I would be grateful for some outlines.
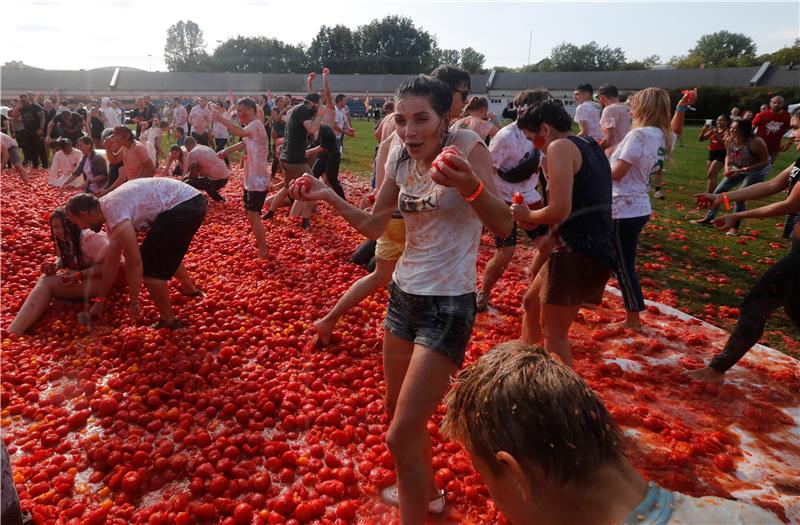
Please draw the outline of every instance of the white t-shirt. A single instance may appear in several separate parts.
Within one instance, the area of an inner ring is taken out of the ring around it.
[[[13,147],[18,147],[18,143],[10,136],[4,133],[0,133],[0,138],[2,141],[3,146],[4,146],[8,149],[9,149]]]
[[[653,482],[649,482],[648,491],[645,497],[622,522],[639,525],[696,525],[700,524],[777,525],[783,523],[771,513],[759,507],[737,501],[710,496],[694,497],[664,489]]]
[[[183,105],[179,104],[173,109],[173,125],[176,127],[181,127],[186,133],[188,130],[188,113],[186,109]]]
[[[245,145],[244,188],[248,191],[267,191],[270,185],[270,181],[267,164],[268,150],[268,142],[266,130],[264,124],[255,118],[243,128],[251,134],[247,136],[241,138]]]
[[[337,107],[335,109],[335,115],[334,119],[336,124],[341,130],[345,130],[346,124],[346,116],[345,111]],[[338,131],[336,134],[337,140],[343,136],[343,131]]]
[[[135,230],[139,231],[151,225],[159,214],[199,195],[199,191],[179,180],[166,177],[152,177],[129,180],[114,190],[99,199],[100,207],[106,220],[107,232],[111,230],[125,220],[130,220]]]
[[[605,149],[606,155],[610,157],[618,145],[630,130],[632,122],[630,111],[627,106],[621,103],[614,103],[604,108],[601,116],[600,123],[602,130],[614,128],[617,142]]]
[[[147,129],[140,136],[139,141],[146,145],[149,154],[154,164],[157,164],[157,155],[156,144],[161,142],[162,134],[161,127],[155,126]]]
[[[648,186],[652,175],[662,168],[667,155],[665,138],[661,129],[655,127],[633,128],[618,145],[610,159],[611,169],[620,159],[631,165],[627,173],[621,180],[612,182],[612,218],[617,219],[647,216],[652,212],[648,191]],[[672,147],[678,138],[673,134]]]
[[[405,249],[396,267],[393,278],[399,288],[408,294],[453,296],[476,292],[476,264],[482,224],[470,205],[464,200],[456,189],[439,185],[431,179],[429,169],[420,175],[412,158],[397,164],[405,146],[392,147],[386,166],[386,179],[397,184],[400,190],[398,205],[406,224],[406,240]],[[455,145],[467,158],[475,147],[485,147],[479,136],[470,130],[460,130],[448,136],[447,145]]]
[[[458,129],[469,129],[473,131],[485,140],[492,129],[493,123],[488,120],[483,120],[469,115],[459,119],[451,125],[450,130],[451,134]]]
[[[67,178],[69,178],[76,169],[83,156],[77,148],[73,148],[69,154],[64,153],[64,151],[60,150],[56,152],[53,158],[48,178],[48,183],[54,186],[62,186]],[[70,186],[77,187],[83,185],[83,177],[77,177]]]
[[[229,171],[227,166],[223,160],[218,157],[217,153],[209,147],[197,144],[188,155],[187,165],[198,164],[199,166],[200,176],[204,176],[213,180],[227,179],[229,176]]]
[[[116,115],[118,121],[120,125],[124,124],[124,113],[122,109],[120,108],[113,108]]]
[[[597,104],[588,100],[577,106],[575,114],[574,121],[579,123],[585,120],[589,136],[598,141],[602,140],[602,133],[600,123],[601,112]]]
[[[489,148],[492,158],[493,167],[497,170],[509,170],[515,167],[534,153],[534,148],[531,142],[518,127],[516,122],[501,129],[491,140]],[[510,183],[497,176],[494,179],[500,198],[506,202],[511,204],[514,193],[520,193],[524,198],[526,204],[531,204],[542,200],[541,196],[536,189],[538,182],[538,171],[528,179],[519,183]]]
[[[104,124],[106,128],[112,128],[122,124],[119,119],[118,110],[110,106],[106,106],[100,109],[105,120]]]
[[[194,133],[202,134],[206,132],[211,122],[211,114],[209,110],[198,105],[192,108],[189,114],[188,119]]]
[[[103,262],[109,245],[109,241],[106,232],[97,232],[87,229],[83,229],[80,234],[81,253],[83,257],[84,262],[92,266]]]

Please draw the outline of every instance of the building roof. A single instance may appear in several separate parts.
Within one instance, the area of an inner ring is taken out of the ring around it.
[[[299,94],[305,92],[305,76],[298,74],[157,72],[148,72],[132,68],[116,68],[111,67],[91,70],[70,71],[0,68],[0,92],[11,95],[27,91],[49,94],[55,88],[60,88],[65,97],[94,97],[108,95],[127,97],[147,93],[156,98],[164,98],[175,95],[225,95],[229,90],[238,96],[265,93],[270,90],[276,95],[286,93]],[[632,90],[650,86],[675,88],[712,85],[726,87],[747,87],[759,67],[738,68],[672,69],[598,72],[565,72],[497,73],[472,75],[472,92],[478,94],[513,92],[528,88],[543,87],[552,90],[571,90],[580,83],[589,83],[596,87],[606,83],[615,84],[620,90]],[[377,96],[389,96],[408,77],[404,75],[352,75],[331,75],[330,82],[332,91],[353,95],[368,93]],[[800,86],[800,70],[789,70],[784,66],[769,67],[758,85],[774,87]],[[119,73],[115,87],[109,86],[117,69]]]

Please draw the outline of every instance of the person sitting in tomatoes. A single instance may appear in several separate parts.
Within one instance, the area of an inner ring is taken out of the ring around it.
[[[513,525],[544,523],[554,525],[580,523],[635,524],[639,525],[703,523],[781,524],[770,512],[741,502],[708,496],[699,498],[667,490],[642,478],[626,458],[622,433],[599,398],[577,374],[542,348],[518,342],[509,342],[497,346],[460,374],[446,399],[446,414],[441,428],[446,435],[464,445],[497,506]]]
[[[88,229],[81,229],[68,220],[65,210],[60,207],[54,210],[49,219],[52,240],[55,246],[56,261],[43,263],[41,276],[8,328],[8,333],[23,334],[46,312],[53,298],[59,299],[88,300],[98,295],[105,256],[110,241],[104,232],[94,232]]]

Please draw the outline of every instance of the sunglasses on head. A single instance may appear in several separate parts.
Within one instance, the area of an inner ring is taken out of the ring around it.
[[[470,93],[469,90],[466,90],[454,89],[451,91],[461,94],[462,100],[462,101],[466,101]]]

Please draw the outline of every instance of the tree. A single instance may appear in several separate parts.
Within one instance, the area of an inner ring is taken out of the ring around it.
[[[239,36],[229,39],[216,48],[210,60],[211,70],[224,72],[273,73],[303,73],[307,71],[308,65],[308,59],[303,47],[287,44],[277,39],[264,37],[246,37]]]
[[[601,47],[593,41],[587,44],[580,46],[565,42],[552,49],[549,59],[553,69],[557,71],[601,71],[622,69],[625,64],[625,55],[621,48]]]
[[[461,54],[458,50],[452,49],[445,49],[439,51],[437,61],[438,65],[443,65],[458,66],[461,62]]]
[[[636,70],[647,69],[659,63],[661,59],[659,55],[651,55],[640,60],[636,60],[632,61],[626,63],[623,69],[628,70]]]
[[[425,31],[416,27],[410,18],[391,15],[380,20],[376,19],[367,24],[358,27],[357,32],[361,55],[360,66],[361,73],[375,73],[408,74],[427,73],[437,65],[437,48],[435,38]]]
[[[206,51],[202,32],[197,24],[189,20],[185,22],[180,21],[170,27],[167,31],[167,38],[164,50],[164,58],[169,71],[200,71],[207,70],[208,53]]]
[[[460,54],[461,62],[461,67],[470,73],[475,74],[485,72],[484,68],[485,56],[474,49],[470,47],[468,47],[461,50]]]
[[[734,33],[723,30],[715,33],[701,36],[698,40],[694,48],[690,49],[687,56],[673,57],[669,63],[681,68],[693,68],[702,66],[709,67],[729,67],[755,65],[756,61],[756,46],[752,39],[744,34]]]
[[[800,64],[800,38],[796,38],[792,46],[787,46],[776,51],[768,56],[767,60],[768,60],[775,64],[789,65],[790,63],[794,63],[796,65]]]
[[[315,69],[328,66],[334,73],[353,73],[358,72],[358,61],[360,57],[359,43],[356,34],[350,29],[342,24],[331,27],[323,25],[314,39],[308,49],[308,59]]]
[[[28,69],[42,69],[32,66],[28,65],[21,61],[12,60],[5,62],[2,66],[2,68],[7,69],[13,69],[17,70]]]

